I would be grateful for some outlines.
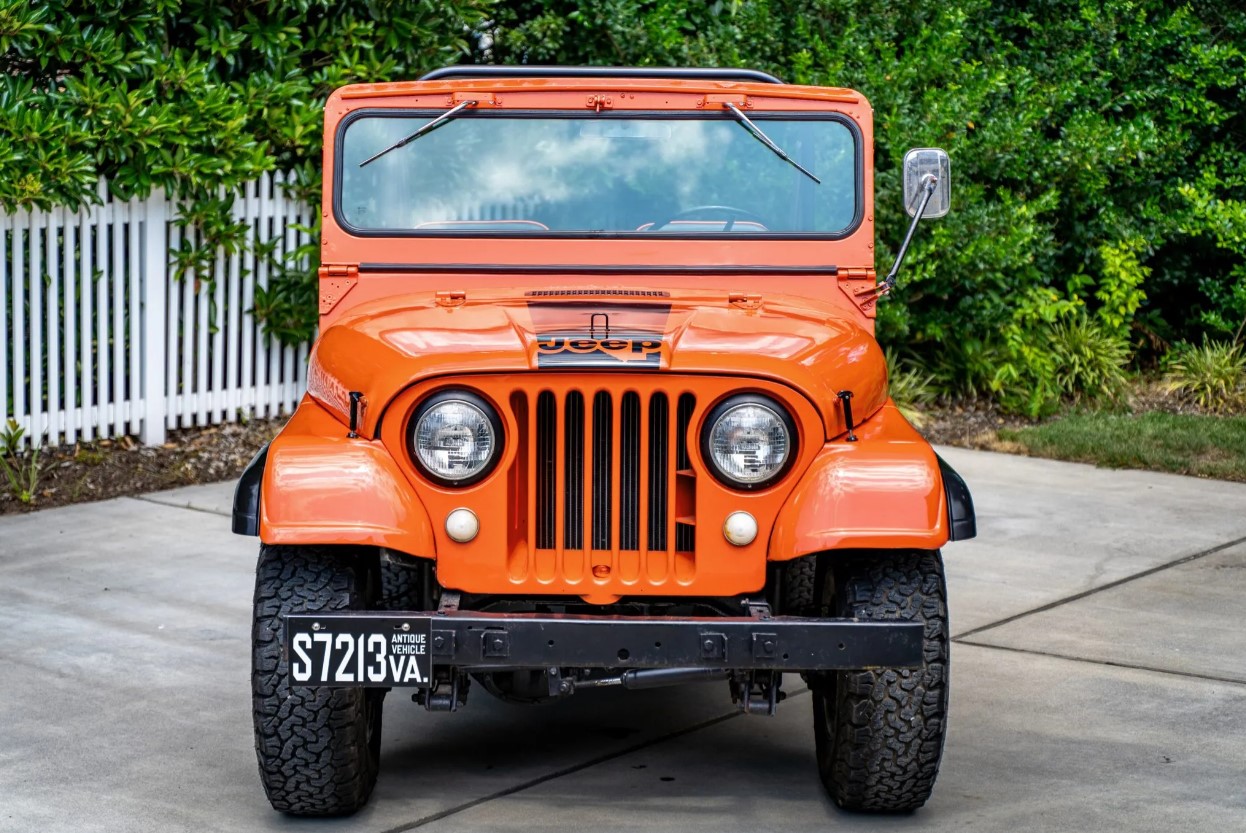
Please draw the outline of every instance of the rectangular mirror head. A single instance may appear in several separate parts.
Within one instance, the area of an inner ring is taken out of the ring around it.
[[[942,217],[948,213],[950,206],[950,163],[948,155],[942,148],[916,148],[908,151],[903,160],[903,185],[905,208],[910,217],[915,216],[923,195],[928,175],[936,177],[937,183],[923,214],[923,219],[932,219]]]

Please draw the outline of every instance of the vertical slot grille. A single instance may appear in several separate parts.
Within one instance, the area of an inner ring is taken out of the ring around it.
[[[528,451],[536,489],[531,527],[536,549],[651,551],[693,551],[694,525],[674,522],[674,542],[670,534],[674,510],[676,471],[691,469],[686,437],[696,402],[690,393],[680,396],[675,408],[665,392],[612,394],[608,391],[554,393],[546,390],[535,397],[535,439]]]

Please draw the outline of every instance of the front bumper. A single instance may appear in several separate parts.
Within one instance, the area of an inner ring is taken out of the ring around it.
[[[785,616],[691,617],[654,617],[474,612],[453,610],[440,612],[307,614],[286,616],[287,649],[291,633],[371,635],[426,634],[430,665],[472,671],[562,667],[591,669],[690,668],[729,670],[812,671],[891,667],[916,667],[922,663],[923,624],[915,622],[818,619]]]

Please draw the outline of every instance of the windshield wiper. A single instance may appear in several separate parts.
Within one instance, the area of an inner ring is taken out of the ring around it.
[[[465,108],[478,104],[475,100],[468,100],[460,103],[422,126],[414,132],[359,163],[359,167],[364,167],[377,159],[394,150],[400,148],[425,135],[448,121]]]
[[[778,157],[791,165],[818,184],[821,185],[821,180],[793,159],[781,148],[775,143],[754,123],[739,109],[733,104],[729,102],[724,102],[725,106],[730,109],[740,123],[747,131],[771,150]]]

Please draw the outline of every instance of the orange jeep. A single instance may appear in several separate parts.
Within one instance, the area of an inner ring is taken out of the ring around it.
[[[871,105],[857,91],[790,85],[757,70],[474,67],[443,68],[416,82],[352,85],[334,92],[326,106],[319,338],[310,360],[308,392],[288,424],[242,475],[234,503],[233,531],[261,539],[255,596],[253,706],[261,780],[275,809],[305,815],[350,813],[365,804],[377,777],[382,703],[388,690],[407,686],[429,711],[461,709],[473,683],[507,702],[539,703],[610,685],[634,689],[722,680],[745,713],[771,715],[783,698],[783,674],[800,674],[813,692],[814,733],[821,780],[837,805],[860,811],[907,811],[927,801],[940,763],[948,704],[948,633],[941,545],[976,534],[968,489],[888,400],[885,358],[873,335],[875,306],[896,278],[875,276]],[[904,196],[912,221],[902,255],[921,217],[948,211],[948,159],[941,149],[917,149],[904,160]]]

